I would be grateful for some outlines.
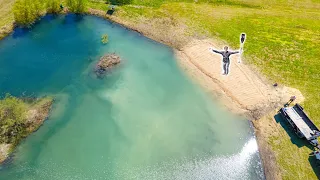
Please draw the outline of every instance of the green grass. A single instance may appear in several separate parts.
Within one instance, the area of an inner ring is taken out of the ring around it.
[[[105,1],[91,0],[93,1],[88,1],[88,7],[95,9],[104,10],[102,11],[107,11],[109,9],[109,5],[105,3],[103,2]]]
[[[243,32],[247,33],[248,38],[246,43],[245,52],[245,57],[247,62],[253,65],[272,82],[276,82],[299,89],[306,98],[303,105],[315,123],[320,127],[320,50],[320,0],[204,0],[198,0],[196,4],[194,0],[133,0],[132,4],[119,7],[115,15],[119,18],[130,21],[139,21],[139,19],[149,19],[167,17],[169,16],[175,20],[187,24],[189,35],[195,34],[201,34],[207,37],[216,38],[226,41],[236,49],[239,43],[239,34]],[[282,133],[270,137],[269,142],[276,154],[278,163],[282,171],[283,179],[318,179],[312,169],[308,160],[308,154],[312,151],[305,147],[299,148],[291,142],[290,138],[282,128]],[[11,9],[13,0],[0,0],[0,26],[11,23],[13,19]],[[89,0],[88,6],[95,9],[108,10],[108,5],[104,1],[94,0]]]
[[[14,18],[13,14],[12,9],[14,2],[14,0],[0,0],[0,40],[4,37],[10,32],[12,28],[12,24],[14,20]]]
[[[274,120],[273,116],[276,112],[273,113],[269,119],[271,121],[277,120],[278,126],[273,126],[270,132],[271,136],[269,137],[268,142],[271,146],[276,156],[277,161],[281,166],[283,179],[317,179],[315,173],[317,173],[319,178],[320,173],[316,163],[316,159],[313,156],[309,157],[309,155],[312,151],[312,147],[309,143],[302,139],[298,138],[292,129],[285,120],[282,119],[279,114]]]
[[[14,97],[8,94],[2,99],[0,99],[0,128],[1,132],[0,137],[0,143],[7,143],[16,145],[20,142],[22,138],[26,137],[29,134],[33,132],[33,130],[37,129],[41,123],[39,124],[38,119],[35,119],[36,117],[33,117],[30,122],[30,118],[27,113],[31,110],[36,110],[37,117],[43,116],[43,117],[47,117],[47,111],[40,109],[46,105],[50,105],[45,108],[50,108],[53,99],[49,97],[45,97],[40,99],[26,99]],[[40,119],[42,123],[43,119]]]
[[[11,10],[13,6],[14,2],[14,0],[0,0],[0,28],[8,24],[11,24],[14,18],[13,16],[13,12]]]

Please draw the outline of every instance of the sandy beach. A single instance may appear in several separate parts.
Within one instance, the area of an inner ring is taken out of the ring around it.
[[[226,76],[222,74],[222,59],[221,55],[209,51],[210,47],[220,50],[224,45],[221,43],[214,42],[209,40],[195,40],[184,47],[180,51],[176,51],[177,58],[182,68],[194,79],[202,86],[210,92],[229,110],[235,113],[244,115],[251,120],[255,120],[259,119],[269,112],[285,104],[290,98],[290,96],[295,95],[300,100],[304,99],[300,91],[299,90],[279,85],[280,86],[274,87],[273,83],[269,82],[252,69],[244,63],[237,63],[239,56],[238,54],[231,56],[230,74]]]

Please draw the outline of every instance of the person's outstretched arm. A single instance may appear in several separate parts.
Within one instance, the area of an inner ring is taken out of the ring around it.
[[[215,50],[211,48],[208,49],[215,53],[222,54],[220,51]]]
[[[240,52],[241,51],[232,51],[234,52],[230,52],[230,54],[236,54]]]

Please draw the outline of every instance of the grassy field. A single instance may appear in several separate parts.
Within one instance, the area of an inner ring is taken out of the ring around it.
[[[248,37],[246,44],[245,58],[248,63],[253,65],[263,74],[271,80],[271,82],[275,82],[299,89],[302,92],[306,99],[303,105],[308,113],[320,128],[320,46],[320,0],[244,0],[198,0],[196,4],[194,0],[133,0],[133,4],[118,7],[114,16],[129,21],[138,22],[142,19],[146,21],[154,19],[171,18],[176,22],[185,24],[187,27],[186,35],[191,36],[196,34],[200,37],[218,38],[227,42],[235,48],[239,46],[239,34],[245,32]],[[308,155],[312,151],[304,146],[298,146],[300,141],[290,139],[290,131],[283,128],[279,128],[273,137],[272,135],[268,141],[276,155],[278,163],[281,169],[283,179],[317,179],[316,174],[310,164]],[[10,9],[13,0],[0,0],[0,26],[11,22],[13,18]],[[88,2],[89,7],[96,9],[107,10],[109,6],[102,1],[94,0]]]

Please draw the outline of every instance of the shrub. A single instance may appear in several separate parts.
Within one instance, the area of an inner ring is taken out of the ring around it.
[[[102,43],[104,44],[108,43],[108,36],[109,35],[106,34],[102,35],[101,40]]]
[[[39,0],[17,0],[14,5],[13,10],[15,22],[19,25],[26,26],[30,26],[40,17],[43,10],[43,3]]]
[[[134,1],[132,0],[107,0],[107,4],[108,3],[115,5],[123,5],[130,4]]]
[[[59,0],[47,0],[46,4],[46,8],[48,13],[58,13],[60,10]]]
[[[37,18],[39,18],[42,14],[45,9],[44,10],[45,6],[44,7],[45,3],[44,0],[29,0],[30,6],[31,4],[31,9],[33,10],[36,17]]]
[[[27,108],[26,104],[21,100],[12,96],[8,95],[6,95],[6,97],[2,100],[0,100],[0,142],[3,143],[14,143],[18,142],[21,138],[25,136],[27,132],[26,128]]]
[[[86,5],[86,1],[84,0],[68,0],[66,1],[69,11],[75,13],[81,13],[85,12]]]

